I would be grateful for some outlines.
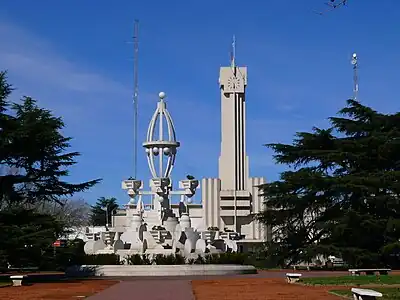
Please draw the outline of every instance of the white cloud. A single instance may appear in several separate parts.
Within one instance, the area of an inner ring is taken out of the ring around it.
[[[112,168],[116,160],[114,156],[124,151],[121,147],[128,132],[131,137],[130,117],[131,112],[125,108],[132,103],[130,88],[101,73],[93,67],[85,66],[68,58],[52,44],[42,38],[11,24],[0,21],[0,38],[2,42],[0,46],[0,70],[8,70],[9,80],[16,88],[11,100],[16,101],[23,95],[29,95],[38,100],[40,106],[50,109],[58,116],[62,116],[66,125],[65,131],[67,135],[74,137],[72,144],[73,148],[82,152],[82,156],[79,160],[79,164],[72,169],[72,181],[79,181],[102,177],[104,178],[104,184],[97,187],[92,191],[95,195],[107,187],[114,186],[119,187],[119,178],[113,178],[114,173],[110,176],[106,171]],[[118,172],[125,173],[126,167]],[[115,105],[116,101],[122,105]],[[118,173],[115,177],[119,177]]]
[[[127,103],[131,103],[131,92],[129,88],[98,71],[89,68],[65,58],[60,50],[44,39],[9,23],[0,22],[0,39],[6,42],[0,43],[0,70],[9,70],[9,81],[17,87],[12,99],[16,100],[23,95],[28,95],[39,100],[39,104],[54,111],[58,115],[62,115],[67,125],[67,129],[71,128],[76,137],[76,128],[80,128],[77,135],[86,133],[97,134],[103,134],[112,130],[120,125],[121,119],[115,118],[114,122],[105,123],[114,116],[123,114],[126,109],[116,105],[111,105],[117,100]]]
[[[4,67],[18,73],[22,77],[33,80],[37,82],[47,82],[47,84],[52,85],[76,92],[81,92],[100,93],[105,92],[123,94],[130,93],[124,86],[104,77],[101,75],[80,70],[71,63],[60,58],[48,56],[44,54],[32,52],[20,53],[14,53],[0,46],[0,64]]]
[[[124,94],[130,93],[129,89],[117,82],[100,74],[91,71],[85,70],[57,54],[57,50],[49,43],[43,39],[12,25],[0,22],[0,37],[4,42],[0,44],[0,65],[2,69],[8,69],[22,78],[37,82],[45,82],[49,85],[56,86],[67,90],[79,92],[91,92],[102,93],[107,92],[111,93]]]

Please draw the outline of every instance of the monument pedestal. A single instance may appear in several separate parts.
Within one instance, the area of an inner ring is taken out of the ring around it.
[[[116,253],[114,251],[114,249],[110,248],[112,249],[105,249],[99,250],[95,253],[98,254],[112,254]]]

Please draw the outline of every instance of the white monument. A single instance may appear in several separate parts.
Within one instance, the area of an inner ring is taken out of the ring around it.
[[[180,143],[176,139],[176,133],[171,116],[166,107],[165,93],[160,92],[157,107],[149,124],[146,141],[142,144],[146,152],[148,164],[152,177],[149,183],[149,191],[143,190],[143,181],[131,178],[122,182],[122,188],[127,190],[130,200],[124,209],[119,210],[113,215],[111,227],[101,234],[99,240],[91,239],[85,244],[86,253],[117,253],[121,255],[136,253],[165,254],[180,253],[186,256],[211,252],[228,251],[246,252],[268,239],[268,231],[254,219],[256,213],[262,210],[263,200],[258,191],[258,185],[265,183],[265,178],[250,178],[248,158],[246,154],[246,128],[245,101],[247,82],[247,68],[235,66],[234,43],[231,66],[220,68],[221,112],[221,128],[222,132],[221,153],[219,160],[219,178],[203,178],[201,184],[202,204],[194,204],[191,200],[199,186],[199,181],[191,177],[179,182],[179,190],[173,190],[171,174]],[[180,196],[180,203],[171,203],[172,195]],[[144,197],[150,198],[150,204],[145,204]]]

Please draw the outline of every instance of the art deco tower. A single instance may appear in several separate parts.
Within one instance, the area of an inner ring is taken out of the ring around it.
[[[219,160],[219,178],[203,178],[202,184],[203,219],[206,227],[227,228],[236,232],[245,237],[246,243],[257,243],[267,239],[267,234],[262,225],[254,221],[254,216],[263,209],[263,198],[259,195],[258,186],[266,182],[264,178],[250,178],[249,173],[249,160],[246,153],[246,103],[247,67],[237,67],[235,60],[235,41],[233,41],[231,62],[230,66],[220,68],[219,83],[221,102],[221,150]]]
[[[221,180],[221,190],[240,191],[247,190],[247,182],[249,173],[248,158],[246,154],[246,114],[245,91],[247,84],[247,67],[237,67],[235,64],[234,54],[230,67],[221,67],[219,80],[221,96],[221,153],[219,159],[219,177]]]

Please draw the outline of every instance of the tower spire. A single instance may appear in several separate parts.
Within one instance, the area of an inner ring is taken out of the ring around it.
[[[236,66],[235,60],[236,56],[236,39],[234,34],[232,40],[231,58],[231,66],[233,70]]]
[[[353,66],[353,98],[354,100],[358,100],[358,92],[359,88],[358,83],[358,58],[356,53],[353,53],[351,63]]]

